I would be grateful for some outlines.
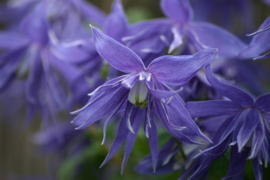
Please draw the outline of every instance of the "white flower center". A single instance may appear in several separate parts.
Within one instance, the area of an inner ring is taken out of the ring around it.
[[[135,107],[140,106],[138,107],[143,108],[147,107],[148,103],[148,89],[145,82],[143,81],[137,81],[131,89],[128,96],[128,99],[131,103],[135,105]]]

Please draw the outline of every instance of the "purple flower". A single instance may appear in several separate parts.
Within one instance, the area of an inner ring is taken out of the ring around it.
[[[148,52],[160,51],[164,50],[164,46],[169,48],[169,53],[171,53],[177,48],[182,45],[187,45],[191,50],[191,52],[195,50],[200,50],[208,46],[208,47],[217,48],[219,51],[219,55],[227,57],[236,57],[240,51],[246,48],[246,44],[245,44],[232,34],[221,28],[212,24],[203,22],[192,22],[193,16],[193,11],[190,4],[188,0],[161,0],[161,6],[162,10],[169,19],[160,19],[150,22],[144,22],[136,24],[133,28],[136,28],[142,30],[137,34],[129,37],[125,37],[124,40],[129,43],[133,43],[140,39],[145,39],[151,37],[150,45],[154,44],[155,46],[148,48],[145,47],[144,49],[148,49]],[[157,44],[157,39],[161,41]]]
[[[85,38],[91,36],[90,32],[86,33],[82,28],[82,24],[83,20],[77,18],[80,16],[72,9],[70,4],[68,14],[66,14],[69,18],[65,19],[64,14],[53,14],[50,22],[48,18],[48,12],[52,4],[57,1],[39,1],[22,19],[17,29],[0,32],[0,48],[3,53],[0,56],[1,62],[0,73],[1,77],[0,86],[0,90],[4,90],[17,79],[26,80],[25,91],[29,106],[29,113],[31,117],[36,110],[41,112],[44,122],[47,123],[51,117],[54,121],[57,115],[60,111],[68,109],[79,101],[83,95],[91,89],[85,80],[83,70],[84,69],[91,71],[96,64],[96,56],[98,56],[93,45],[86,45],[81,48],[77,45],[81,42],[79,38]],[[76,1],[77,5],[83,1]],[[93,58],[93,62],[88,60]],[[84,68],[80,68],[83,63]],[[85,9],[87,6],[81,7]],[[77,34],[75,37],[75,31]]]
[[[73,113],[80,113],[73,121],[75,125],[79,126],[78,129],[86,127],[104,117],[108,117],[104,125],[104,138],[102,143],[104,143],[106,134],[106,128],[111,116],[118,112],[120,108],[124,108],[124,114],[119,126],[118,132],[110,151],[102,166],[113,156],[126,139],[125,150],[125,156],[123,161],[122,168],[124,167],[133,147],[137,133],[143,120],[144,124],[145,135],[149,138],[149,143],[154,164],[156,166],[158,154],[157,133],[154,117],[158,115],[167,131],[175,137],[189,143],[196,143],[186,135],[191,131],[201,137],[210,141],[199,129],[196,124],[191,118],[184,106],[184,101],[176,94],[180,91],[173,91],[168,85],[180,85],[186,83],[195,75],[198,70],[212,62],[216,56],[217,49],[205,49],[193,55],[183,56],[163,56],[153,60],[147,68],[145,66],[140,58],[131,50],[104,34],[96,28],[92,27],[94,37],[94,41],[97,51],[101,57],[108,61],[112,67],[127,74],[111,80],[98,88],[93,92],[89,94],[91,97],[87,105],[81,109]]]
[[[196,164],[196,168],[191,171],[186,171],[191,174],[192,174],[189,179],[196,179],[206,172],[213,160],[222,156],[226,151],[229,146],[231,146],[231,154],[230,167],[227,175],[225,179],[229,178],[242,179],[247,158],[248,159],[252,159],[254,174],[257,180],[262,179],[262,165],[264,160],[265,167],[269,161],[270,126],[269,128],[270,119],[269,115],[270,109],[270,94],[266,94],[259,97],[255,100],[248,94],[242,90],[233,86],[218,81],[213,74],[210,66],[206,66],[206,75],[208,80],[216,90],[230,100],[220,100],[196,102],[188,102],[186,106],[192,117],[210,117],[215,116],[223,123],[219,128],[213,140],[214,144],[197,155],[200,163]],[[181,178],[185,179],[185,176]]]

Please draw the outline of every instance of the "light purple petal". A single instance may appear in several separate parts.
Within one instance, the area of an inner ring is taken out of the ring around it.
[[[139,72],[145,69],[144,65],[142,61],[139,56],[134,53],[133,51],[119,43],[113,39],[106,35],[102,33],[99,29],[92,27],[92,29],[94,37],[94,41],[96,48],[96,49],[102,58],[103,58],[110,63],[110,65],[119,70],[123,72],[130,73]]]
[[[191,117],[184,105],[181,101],[180,97],[178,96],[174,96],[170,103],[167,106],[180,118],[185,125],[188,130],[191,130],[200,137],[205,139],[206,140],[210,142],[212,142],[207,136],[203,134],[195,122]]]
[[[165,84],[174,85],[179,85],[183,84],[187,82],[202,68],[206,66],[212,62],[215,59],[217,51],[216,49],[209,48],[211,49],[204,49],[193,55],[171,56],[163,56],[156,59],[151,62],[147,69],[148,71],[152,73],[155,78],[159,81]]]
[[[219,52],[219,55],[227,57],[236,57],[243,49],[247,47],[247,45],[245,44],[239,39],[235,36],[229,32],[219,27],[209,23],[194,23],[190,24],[190,29],[194,30],[199,39],[201,43],[209,47],[213,48],[217,48]]]
[[[74,5],[78,8],[79,12],[83,14],[85,18],[89,19],[92,22],[97,25],[101,27],[103,24],[105,20],[106,16],[106,14],[96,7],[84,0],[73,0]]]
[[[239,56],[241,58],[245,58],[245,59],[258,57],[259,56],[263,53],[269,50],[270,48],[270,42],[269,44],[270,38],[270,31],[268,30],[269,31],[262,32],[254,36],[248,47],[243,50]],[[259,29],[261,29],[268,25],[269,25],[270,21],[270,17],[268,17],[264,22]]]
[[[211,66],[207,66],[206,69],[206,75],[207,79],[212,86],[219,92],[231,100],[235,103],[241,106],[247,107],[251,107],[254,105],[254,101],[252,97],[248,94],[240,89],[234,86],[229,85],[221,82],[215,77],[212,71]]]
[[[121,42],[121,38],[124,37],[127,32],[128,25],[128,21],[125,15],[125,13],[123,7],[121,3],[121,0],[115,0],[112,6],[112,11],[106,19],[106,20],[104,24],[104,32],[109,36],[113,38],[119,42]]]
[[[251,109],[248,113],[246,117],[246,119],[244,123],[239,131],[238,135],[237,136],[238,152],[241,152],[242,149],[245,145],[249,139],[251,135],[256,127],[256,126],[259,121],[259,115],[257,111],[258,110]]]
[[[181,23],[186,23],[193,19],[193,11],[191,6],[189,2],[189,0],[162,0],[161,3],[161,7],[165,15],[173,20],[177,21]]]
[[[60,60],[64,61],[62,62],[78,63],[86,61],[90,56],[89,54],[79,47],[74,45],[75,46],[66,46],[63,44],[62,44],[58,43],[60,44],[56,44],[52,46],[51,46],[50,50],[54,55],[56,57]]]
[[[158,135],[157,130],[154,119],[154,110],[152,107],[151,110],[149,105],[148,107],[148,111],[150,111],[150,117],[147,117],[148,113],[146,116],[145,123],[147,118],[151,118],[150,119],[151,128],[146,122],[146,127],[148,132],[149,138],[148,140],[151,152],[152,159],[153,165],[153,171],[155,172],[157,164],[159,154],[158,141]]]
[[[29,42],[29,39],[25,36],[24,35],[19,33],[6,31],[2,31],[1,33],[0,31],[0,49],[4,50],[9,49],[15,49],[26,46]]]
[[[265,59],[270,57],[270,53],[268,53],[264,54],[264,55],[253,58],[253,60],[260,60]]]
[[[252,147],[250,155],[248,158],[251,159],[255,158],[260,150],[262,149],[262,147],[265,137],[265,132],[264,123],[262,117],[260,117],[260,120],[254,132],[252,142]]]
[[[119,125],[118,131],[115,139],[112,145],[109,153],[103,162],[100,167],[104,166],[114,155],[122,145],[124,142],[129,132],[130,132],[126,125],[126,118],[128,118],[128,114],[127,112],[129,111],[125,111],[125,113]]]
[[[267,18],[267,19],[259,29],[259,30],[256,31],[256,32],[246,35],[248,36],[252,36],[257,35],[257,34],[265,31],[270,30],[270,17]]]
[[[184,127],[178,126],[171,124],[169,115],[166,108],[161,100],[155,100],[155,107],[158,114],[164,126],[169,133],[174,137],[184,142],[194,144],[200,144],[192,140],[195,137],[187,137],[184,133],[183,135],[182,129],[183,131]]]
[[[173,52],[173,50],[174,50],[178,47],[183,43],[183,35],[181,31],[181,28],[178,26],[174,26],[171,30],[173,34],[173,40],[171,44],[170,45],[168,52],[169,54]]]
[[[256,99],[255,104],[258,109],[263,112],[270,112],[270,94],[266,94],[262,95]]]
[[[93,99],[93,103],[90,102],[88,106],[73,120],[73,123],[78,126],[80,126],[76,129],[80,129],[86,127],[91,124],[102,118],[111,114],[112,114],[120,103],[123,103],[123,100],[127,98],[128,92],[129,91],[120,85],[119,86],[114,88],[110,87],[109,87],[105,90],[97,97]]]
[[[45,4],[44,3],[46,2],[42,2],[35,7],[32,13],[28,14],[21,22],[20,26],[20,30],[26,35],[31,38],[31,40],[42,44],[46,44],[48,40],[48,30],[49,26],[48,22],[46,18],[46,8],[44,8]]]
[[[134,109],[136,108],[132,105],[131,105],[133,109],[133,113],[132,113],[130,118],[135,120],[131,120],[132,124],[132,127],[134,131],[134,133],[133,133],[129,131],[129,132],[126,139],[125,148],[125,155],[122,164],[121,170],[121,174],[123,174],[123,171],[127,161],[133,148],[137,134],[139,130],[142,123],[143,118],[145,113],[145,110],[142,110],[138,108]]]
[[[241,107],[237,105],[230,101],[214,100],[210,101],[204,101],[198,102],[200,101],[194,102],[188,102],[186,103],[186,107],[192,118],[193,117],[202,117],[213,116],[232,115],[236,115],[238,111],[239,111]]]

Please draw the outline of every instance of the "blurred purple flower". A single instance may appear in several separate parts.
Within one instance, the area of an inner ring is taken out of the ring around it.
[[[206,74],[208,81],[212,84],[214,88],[230,100],[222,100],[195,102],[188,102],[186,106],[192,117],[210,117],[214,116],[218,117],[223,123],[220,127],[215,136],[213,145],[199,153],[196,157],[200,156],[199,163],[182,175],[181,179],[186,179],[187,175],[191,173],[190,179],[197,179],[206,172],[213,160],[222,156],[226,151],[229,146],[231,146],[231,155],[229,172],[224,179],[231,178],[242,179],[247,159],[252,159],[254,174],[257,180],[262,179],[262,164],[264,160],[265,166],[269,163],[269,156],[270,130],[269,125],[270,121],[269,116],[270,108],[270,94],[266,94],[259,97],[255,100],[248,94],[240,89],[230,85],[218,81],[213,74],[210,66],[206,66]]]

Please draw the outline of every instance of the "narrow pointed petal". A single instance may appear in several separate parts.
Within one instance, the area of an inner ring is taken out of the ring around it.
[[[252,160],[253,169],[254,175],[256,179],[257,180],[261,180],[263,179],[262,166],[260,163],[258,158],[256,158]]]
[[[86,127],[100,119],[106,116],[108,116],[112,114],[115,110],[119,104],[123,102],[124,101],[122,100],[127,98],[128,93],[126,89],[120,85],[121,86],[115,89],[108,88],[106,91],[109,91],[109,93],[103,94],[100,95],[99,99],[87,106],[73,121],[73,122],[76,126],[80,126],[76,129],[80,129]]]
[[[229,85],[221,82],[215,77],[212,71],[211,66],[207,66],[206,69],[206,75],[207,79],[212,86],[219,92],[231,100],[235,103],[241,106],[246,107],[252,107],[254,103],[254,101],[252,97],[248,94],[242,90],[234,86]]]
[[[260,118],[258,113],[257,110],[251,109],[248,113],[246,117],[246,119],[244,124],[241,128],[237,136],[238,152],[241,152],[242,149],[250,138],[259,121],[259,117]]]
[[[153,170],[155,173],[157,164],[159,154],[158,141],[158,137],[157,130],[154,119],[154,115],[153,108],[150,113],[150,117],[147,117],[151,119],[150,120],[151,127],[147,126],[146,128],[148,128],[149,140],[148,139],[150,149],[151,151],[152,160],[153,164]]]
[[[215,149],[220,147],[223,146],[224,142],[228,142],[227,147],[231,141],[231,139],[232,133],[238,124],[239,122],[243,117],[244,116],[239,114],[234,117],[229,118],[226,120],[224,122],[220,127],[219,131],[218,129],[219,134],[218,134],[219,136],[214,137],[213,141],[216,143],[212,146],[204,150],[197,154],[194,158],[196,158],[201,155],[212,151],[215,151]],[[228,140],[229,137],[229,142]],[[225,128],[227,129],[224,129]]]
[[[186,23],[193,19],[193,11],[191,6],[188,0],[162,0],[161,3],[161,7],[164,14],[168,17],[174,20],[182,23]]]
[[[261,112],[270,112],[270,94],[264,94],[266,95],[262,95],[256,99],[255,104],[258,109],[260,109]]]
[[[260,56],[263,53],[269,50],[270,50],[270,42],[269,44],[270,38],[270,31],[268,30],[269,31],[262,32],[254,36],[248,47],[243,50],[242,51],[240,55],[239,53],[239,57],[242,58],[246,59],[253,58]],[[259,29],[262,29],[268,25],[269,25],[270,21],[270,17],[268,17],[264,22]]]
[[[104,166],[114,155],[122,145],[124,142],[129,132],[128,128],[126,126],[125,119],[127,118],[127,114],[125,111],[125,114],[122,119],[119,125],[117,134],[111,147],[109,154],[108,154],[103,162],[100,167]]]
[[[253,58],[253,60],[260,60],[265,59],[270,57],[270,53],[268,53],[264,54],[264,55]]]
[[[248,158],[251,159],[257,156],[258,152],[261,150],[265,137],[265,130],[263,121],[261,117],[260,116],[260,120],[258,124],[255,129],[252,141],[252,147],[250,155]]]
[[[135,142],[136,137],[142,123],[142,121],[145,115],[145,110],[142,110],[138,108],[134,108],[132,115],[132,128],[134,129],[134,133],[129,132],[126,139],[125,148],[125,155],[122,163],[121,174],[123,174],[124,168],[132,150]]]
[[[229,32],[219,27],[209,23],[192,23],[191,25],[190,23],[190,28],[195,32],[199,39],[201,43],[209,47],[213,48],[217,48],[219,52],[219,55],[227,57],[236,57],[240,52],[241,51],[247,47],[247,45],[245,44],[239,39],[235,36]]]
[[[215,49],[209,48],[211,49],[204,49],[193,55],[175,56],[163,56],[156,59],[152,61],[150,65],[148,66],[147,70],[152,73],[155,78],[159,81],[165,84],[174,85],[180,85],[185,83],[189,81],[201,68],[205,67],[211,63],[214,60],[216,56],[217,50]]]
[[[163,105],[165,104],[160,101],[162,100],[154,100],[155,104],[156,110],[164,126],[169,133],[174,137],[178,139],[183,141],[184,142],[194,144],[200,144],[192,140],[195,137],[188,137],[181,131],[185,128],[182,126],[177,126],[171,123],[171,121],[168,113],[165,106]]]
[[[210,101],[192,102],[187,102],[186,105],[186,107],[192,118],[193,117],[203,117],[212,116],[231,115],[235,115],[239,111],[241,107],[237,105],[230,101],[214,100]]]
[[[124,46],[118,42],[108,36],[104,34],[98,29],[94,27],[92,27],[92,29],[94,37],[94,43],[97,51],[101,57],[108,61],[110,65],[119,70],[126,73],[130,73],[139,72],[145,69],[144,65],[142,61],[138,55],[137,55],[131,50],[125,46]]]
[[[179,96],[175,96],[168,105],[168,107],[172,109],[181,119],[186,125],[187,128],[191,130],[195,133],[200,137],[205,139],[206,140],[210,142],[212,142],[207,136],[203,134],[197,125],[191,117],[184,105],[181,101]]]
[[[266,31],[270,29],[270,17],[267,18],[267,19],[259,29],[259,30],[256,31],[252,33],[247,35],[248,36],[253,36],[258,34],[259,33]]]
[[[230,161],[230,165],[229,170],[225,178],[224,178],[221,180],[232,179],[230,178],[237,179],[242,179],[243,177],[244,169],[245,171],[246,160],[250,150],[250,148],[246,148],[240,153],[238,153],[237,148],[237,146],[233,146],[231,149]]]
[[[124,37],[127,32],[128,25],[128,21],[125,15],[125,13],[123,7],[121,3],[121,0],[115,0],[112,6],[112,11],[106,19],[106,20],[104,24],[104,32],[109,36],[113,38],[119,42],[121,42],[121,38]]]

